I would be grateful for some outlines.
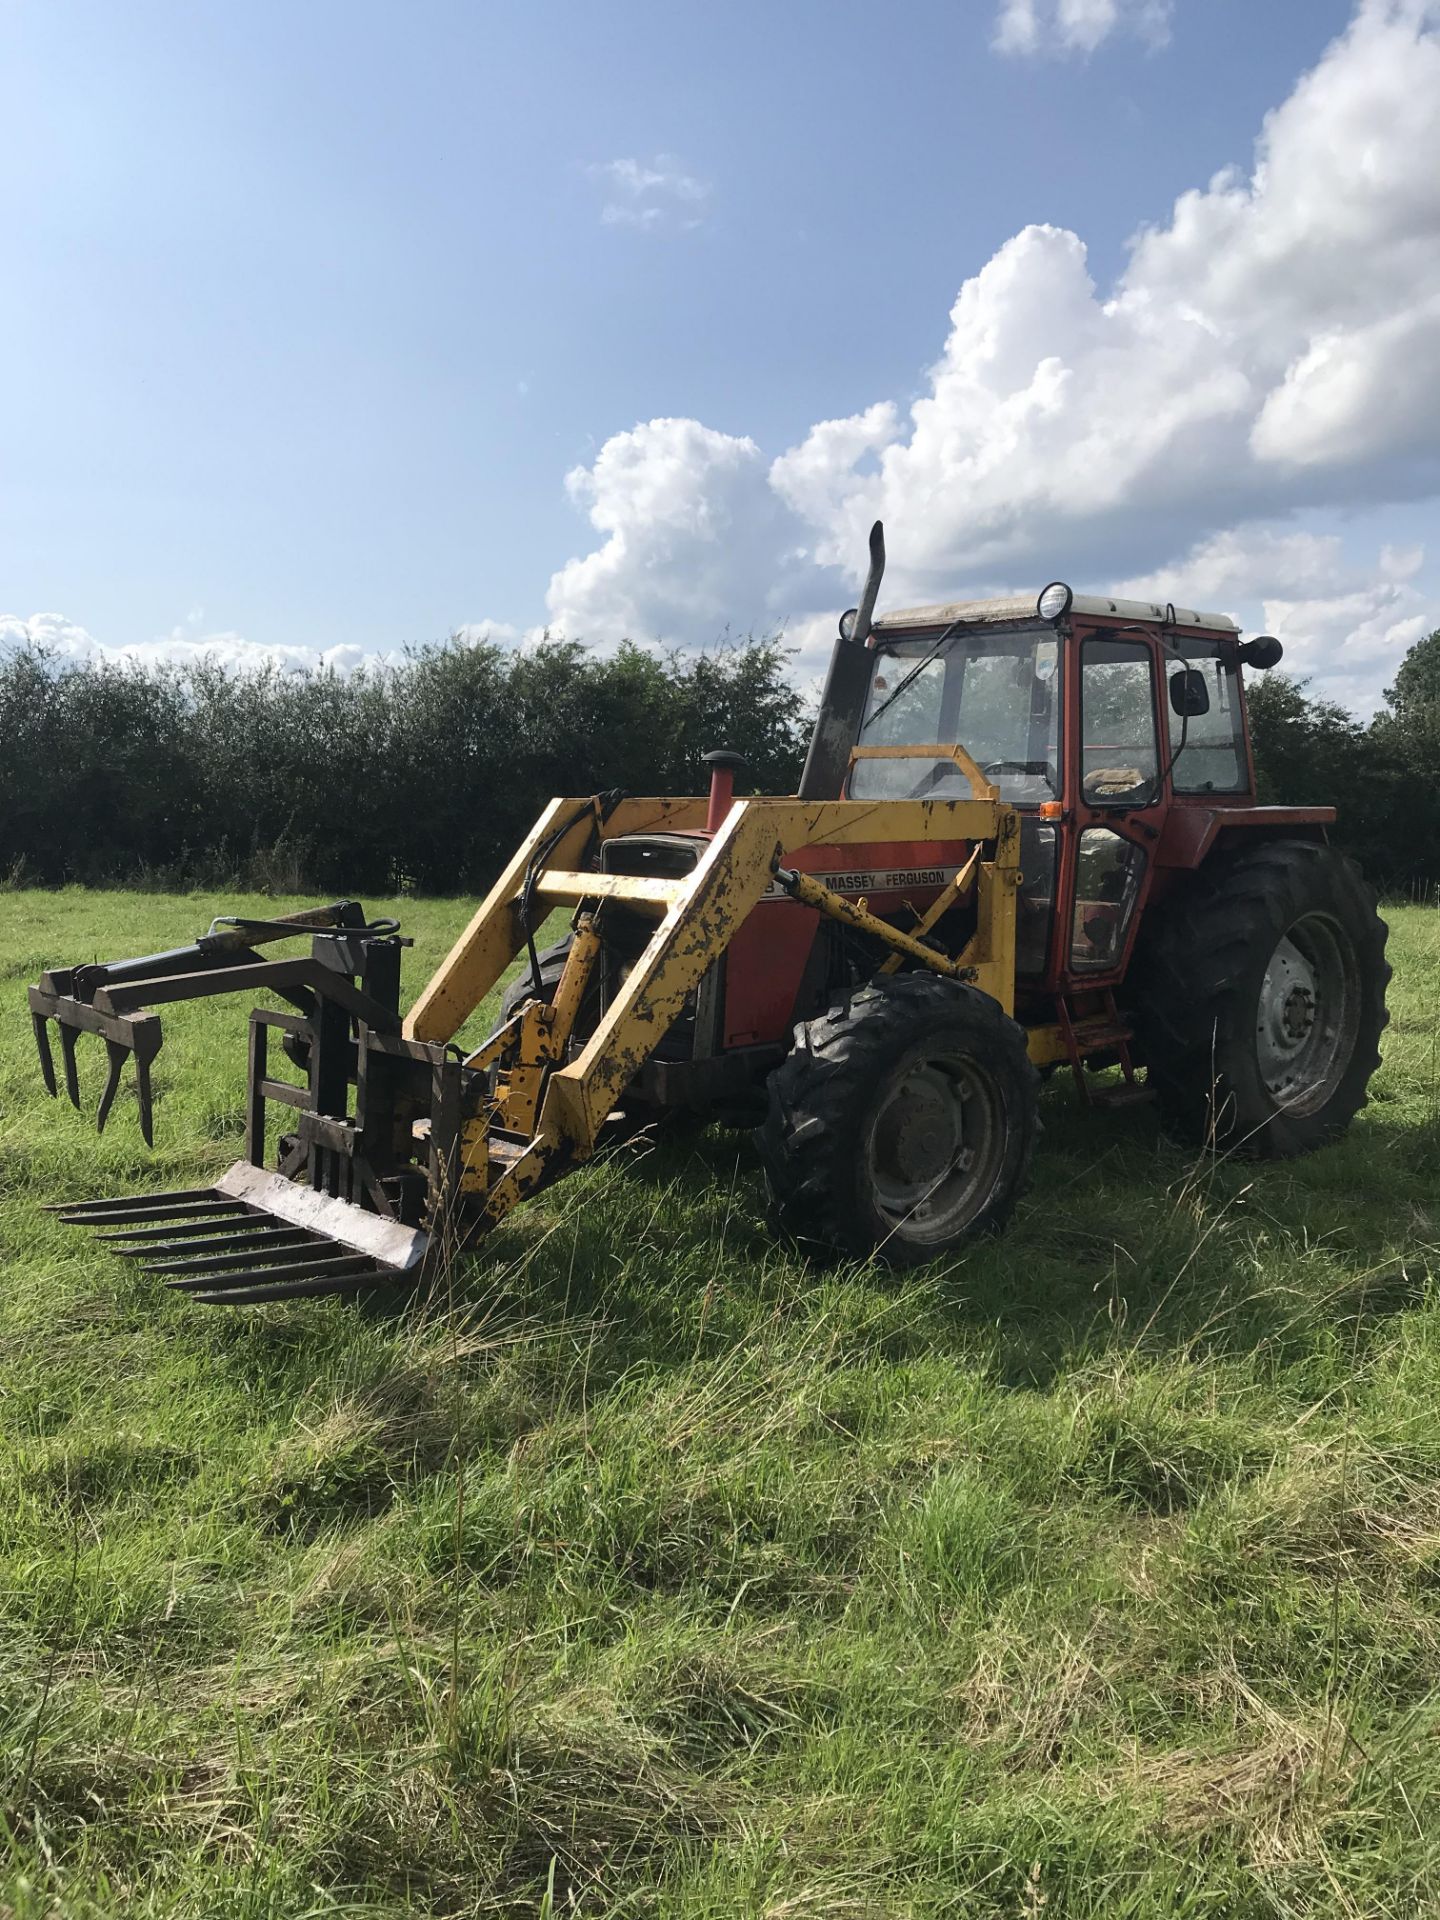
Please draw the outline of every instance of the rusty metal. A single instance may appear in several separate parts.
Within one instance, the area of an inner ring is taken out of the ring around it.
[[[179,1273],[204,1270],[218,1271],[268,1258],[272,1255],[284,1257],[310,1249],[338,1244],[324,1241],[299,1229],[273,1229],[247,1233],[225,1239],[196,1242],[113,1248],[121,1256],[140,1260],[144,1271],[158,1273]],[[159,1260],[153,1258],[156,1253],[167,1256]]]
[[[198,1304],[229,1306],[276,1303],[332,1295],[361,1293],[385,1287],[390,1278],[383,1270],[368,1271],[360,1266],[341,1272],[334,1272],[316,1277],[296,1277],[271,1283],[244,1287],[228,1285],[222,1289],[203,1290],[198,1288],[187,1291],[188,1300]]]
[[[302,1259],[256,1263],[235,1267],[218,1264],[207,1269],[187,1269],[176,1276],[171,1269],[154,1269],[150,1271],[173,1273],[165,1283],[172,1290],[189,1293],[214,1291],[220,1292],[242,1287],[272,1286],[295,1280],[362,1275],[379,1280],[383,1270],[374,1262],[361,1259],[349,1251],[307,1251]]]
[[[983,848],[977,845],[963,865],[940,890],[933,901],[910,931],[913,937],[918,939],[930,932],[950,909],[955,906],[967,892],[975,879]],[[895,951],[878,969],[880,975],[889,975],[898,971],[905,961],[904,949]]]
[[[158,1210],[135,1204],[127,1199],[118,1199],[107,1209],[74,1214],[62,1209],[56,1209],[63,1223],[93,1226],[154,1221]],[[164,1210],[166,1217],[177,1220],[201,1216],[212,1222],[215,1217],[241,1213],[245,1210],[233,1201],[214,1197],[173,1206]]]
[[[117,1251],[156,1244],[204,1244],[206,1236],[217,1237],[217,1230],[223,1226],[225,1239],[239,1233],[251,1234],[263,1231],[268,1224],[268,1217],[257,1213],[236,1213],[220,1216],[208,1215],[198,1219],[171,1219],[159,1225],[121,1226],[96,1230],[96,1240],[113,1245]],[[66,1224],[91,1225],[89,1220],[71,1218]]]

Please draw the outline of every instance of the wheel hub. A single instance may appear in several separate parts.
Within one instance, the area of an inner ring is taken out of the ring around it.
[[[1001,1135],[997,1090],[974,1062],[955,1056],[919,1058],[897,1074],[880,1108],[868,1141],[867,1162],[875,1200],[883,1214],[908,1238],[946,1241],[985,1200]]]
[[[904,1183],[924,1185],[942,1176],[963,1150],[963,1110],[950,1083],[941,1084],[933,1071],[924,1069],[911,1074],[884,1112],[877,1144],[889,1169]]]
[[[1285,999],[1281,1017],[1285,1036],[1292,1041],[1297,1042],[1304,1039],[1314,1023],[1316,1008],[1315,995],[1305,986],[1295,986]]]
[[[1261,1075],[1271,1097],[1293,1111],[1304,1112],[1324,1104],[1347,1066],[1354,1044],[1358,1010],[1358,980],[1355,957],[1345,933],[1327,916],[1311,913],[1293,924],[1275,947],[1262,980],[1256,1012],[1256,1056]]]

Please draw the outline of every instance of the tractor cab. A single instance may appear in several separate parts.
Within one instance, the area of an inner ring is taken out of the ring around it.
[[[1240,642],[1240,630],[1230,616],[1147,602],[1077,595],[1058,582],[1036,599],[1013,597],[905,609],[875,617],[869,634],[870,672],[845,785],[850,799],[958,798],[982,789],[1020,812],[1022,880],[1018,897],[1017,984],[1052,993],[1111,987],[1123,975],[1144,897],[1167,884],[1168,855],[1190,838],[1166,832],[1171,810],[1192,809],[1199,817],[1255,805],[1241,675],[1242,661],[1269,666],[1281,657],[1278,641]]]

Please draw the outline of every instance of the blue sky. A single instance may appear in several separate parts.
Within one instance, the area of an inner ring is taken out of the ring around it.
[[[1437,479],[1410,407],[1378,448],[1338,401],[1394,360],[1375,328],[1408,320],[1406,364],[1431,365],[1440,166],[1390,103],[1440,124],[1440,49],[1427,0],[1303,0],[982,0],[724,6],[185,4],[13,0],[0,17],[8,112],[0,207],[10,269],[0,331],[0,610],[77,650],[221,649],[343,659],[484,625],[701,644],[719,632],[786,623],[807,668],[819,654],[867,514],[884,511],[899,591],[1028,584],[1059,570],[1091,584],[1192,582],[1256,621],[1281,609],[1297,623],[1300,663],[1340,697],[1369,705],[1408,636],[1440,616],[1426,537]],[[1191,381],[1214,397],[1128,466],[1105,446],[1130,447]],[[1362,196],[1296,184],[1312,153],[1374,178]],[[1129,242],[1144,225],[1162,231],[1161,258],[1137,273]],[[1279,108],[1282,146],[1255,177],[1256,141]],[[1206,191],[1225,167],[1239,168],[1244,207]],[[1209,240],[1185,233],[1174,204],[1190,192]],[[964,283],[978,289],[958,330],[949,313]],[[1337,340],[1351,360],[1314,374]]]

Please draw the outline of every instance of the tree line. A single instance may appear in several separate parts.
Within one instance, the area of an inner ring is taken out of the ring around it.
[[[186,666],[72,662],[24,648],[0,658],[0,881],[258,888],[272,891],[472,892],[487,886],[550,794],[624,789],[640,793],[703,791],[703,753],[724,745],[745,755],[751,791],[794,791],[812,717],[778,640],[753,640],[700,653],[660,655],[630,643],[604,657],[570,641],[520,651],[454,642],[414,650],[383,670],[350,675],[234,671],[207,659]],[[1386,892],[1428,898],[1440,885],[1440,629],[1411,648],[1377,716],[1364,723],[1285,674],[1251,675],[1247,693],[1262,801],[1337,805],[1337,838]]]
[[[0,660],[0,879],[35,884],[144,884],[162,888],[233,885],[278,891],[473,892],[489,884],[550,796],[622,789],[642,794],[704,791],[703,753],[723,745],[744,755],[758,790],[793,791],[807,740],[805,701],[786,675],[787,655],[777,642],[761,641],[666,657],[629,644],[605,657],[566,641],[524,650],[455,643],[419,648],[384,670],[351,674],[228,670],[208,659],[180,667],[70,662],[23,649]]]
[[[1372,883],[1391,896],[1432,900],[1440,890],[1440,632],[1438,628],[1409,649],[1377,714],[1363,723],[1336,702],[1312,695],[1301,681],[1278,672],[1248,677],[1246,694],[1256,761],[1258,796],[1263,803],[1334,804],[1339,812],[1332,838],[1360,862]]]

